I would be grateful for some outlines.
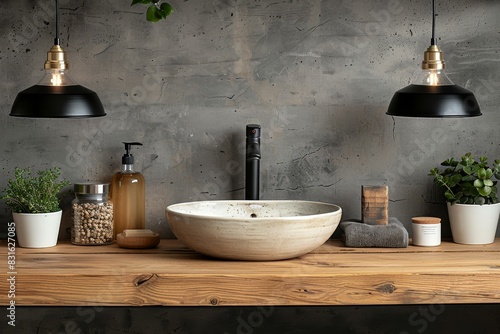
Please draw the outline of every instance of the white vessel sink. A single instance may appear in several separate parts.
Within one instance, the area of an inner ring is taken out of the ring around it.
[[[293,200],[269,201],[227,200],[229,201],[205,201],[176,204],[168,206],[166,210],[167,220],[174,235],[191,249],[209,256],[226,259],[263,261],[288,259],[308,253],[323,244],[333,233],[340,222],[342,211],[339,206],[325,203]]]

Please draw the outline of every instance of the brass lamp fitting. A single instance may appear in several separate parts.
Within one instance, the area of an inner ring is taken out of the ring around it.
[[[424,59],[422,62],[422,69],[427,70],[429,69],[434,70],[441,70],[445,68],[445,63],[443,57],[442,51],[440,49],[437,45],[431,45],[424,53]]]
[[[53,45],[51,49],[47,53],[47,60],[44,65],[45,70],[64,70],[69,68],[69,64],[70,63],[66,62],[65,56],[66,52],[58,45]]]

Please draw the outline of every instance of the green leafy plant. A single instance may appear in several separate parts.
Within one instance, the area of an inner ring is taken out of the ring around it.
[[[47,213],[60,211],[58,194],[62,188],[71,184],[71,183],[65,180],[59,182],[55,181],[60,177],[60,169],[56,167],[52,169],[38,171],[38,176],[32,176],[29,168],[25,169],[15,168],[14,178],[9,180],[7,186],[4,190],[1,198],[5,200],[7,205],[11,208],[13,212],[20,213]]]
[[[163,2],[162,4],[160,0],[133,0],[131,6],[138,4],[142,4],[149,5],[146,12],[146,17],[147,21],[153,22],[157,22],[165,18],[170,15],[173,11],[173,7],[169,3]]]
[[[451,158],[441,163],[441,166],[447,167],[441,172],[437,167],[432,169],[429,175],[434,176],[434,181],[437,185],[445,188],[444,195],[447,202],[465,204],[476,204],[478,205],[498,203],[497,190],[497,181],[492,180],[493,177],[498,180],[500,179],[500,160],[495,160],[492,167],[488,166],[486,157],[480,157],[478,161],[474,159],[470,152],[461,157],[461,161],[457,161]]]

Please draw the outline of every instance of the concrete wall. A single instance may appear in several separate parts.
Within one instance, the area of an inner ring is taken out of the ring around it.
[[[0,36],[0,115],[1,189],[16,166],[38,168],[60,165],[64,177],[73,182],[87,180],[108,180],[120,167],[123,141],[141,141],[145,146],[134,150],[137,166],[147,178],[147,226],[171,237],[164,215],[165,206],[178,202],[209,199],[243,199],[244,128],[247,123],[259,123],[263,127],[262,150],[262,199],[300,199],[332,202],[344,208],[344,218],[360,218],[360,185],[386,184],[390,186],[391,213],[409,226],[411,217],[417,215],[437,215],[446,219],[444,201],[427,174],[430,168],[451,156],[458,157],[467,152],[499,158],[498,112],[500,77],[498,1],[439,0],[437,31],[447,64],[447,73],[454,82],[473,91],[480,102],[484,116],[477,119],[399,119],[384,114],[394,92],[410,83],[418,75],[423,53],[430,43],[431,1],[378,0],[374,1],[252,1],[248,0],[172,1],[176,12],[166,20],[153,25],[145,21],[145,7],[129,7],[128,1],[60,0],[61,39],[69,58],[73,79],[98,93],[108,114],[107,118],[76,120],[44,119],[18,119],[7,116],[17,93],[37,82],[54,34],[53,1],[47,0],[1,1]],[[11,220],[2,203],[0,221]],[[450,234],[445,220],[443,235]],[[63,228],[70,226],[67,213]]]
[[[390,188],[390,214],[399,218],[408,226],[412,215],[433,215],[445,217],[443,235],[449,235],[443,199],[433,186],[427,171],[446,158],[470,151],[493,159],[500,157],[499,136],[500,39],[499,0],[438,0],[438,34],[451,80],[475,92],[485,116],[475,119],[398,119],[384,115],[393,93],[411,82],[417,76],[422,56],[430,41],[430,1],[377,0],[373,1],[307,0],[272,1],[242,0],[171,0],[176,12],[165,21],[154,24],[145,22],[144,7],[129,7],[129,0],[61,0],[61,37],[70,62],[72,76],[81,84],[98,92],[108,114],[107,118],[79,120],[18,119],[7,116],[17,93],[39,81],[45,56],[52,44],[54,25],[53,1],[46,0],[0,1],[0,163],[2,174],[0,189],[4,187],[15,166],[40,168],[61,166],[64,177],[71,181],[108,180],[119,168],[123,141],[141,141],[145,146],[134,150],[137,166],[147,178],[147,226],[161,232],[163,237],[171,237],[163,212],[168,204],[194,200],[243,198],[243,149],[245,124],[256,123],[263,125],[262,198],[267,199],[301,199],[331,202],[342,206],[345,218],[360,217],[360,185],[387,184]],[[351,332],[356,333],[489,332],[496,332],[500,324],[493,322],[498,307],[449,306],[443,315],[423,322],[419,308],[283,308],[252,332],[259,333]],[[109,333],[164,328],[170,333],[193,333],[238,332],[240,318],[244,320],[258,309],[100,309],[90,321],[88,309],[27,309],[19,309],[20,333],[72,332],[63,326],[74,321],[82,333]],[[11,221],[3,202],[0,206],[0,222]],[[481,327],[466,327],[482,315]],[[69,226],[67,197],[64,228]],[[60,238],[68,238],[63,229]]]

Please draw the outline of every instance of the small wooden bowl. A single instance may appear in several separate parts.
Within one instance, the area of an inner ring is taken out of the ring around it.
[[[160,236],[157,232],[150,236],[127,236],[123,233],[118,233],[116,241],[119,246],[123,248],[139,249],[143,249],[154,248],[159,244],[160,240]]]

